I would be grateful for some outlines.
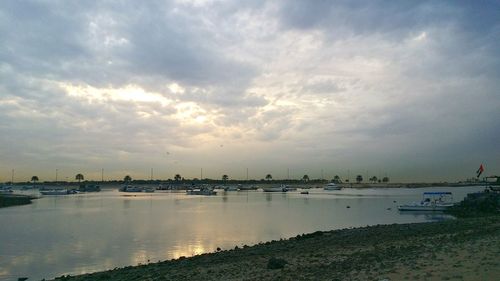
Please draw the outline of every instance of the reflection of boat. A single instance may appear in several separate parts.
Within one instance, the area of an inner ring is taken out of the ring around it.
[[[449,215],[442,212],[435,212],[423,211],[419,210],[421,211],[405,211],[399,212],[400,215],[405,216],[411,216],[414,218],[422,218],[426,220],[427,221],[442,221],[451,219],[455,218],[451,215]]]
[[[202,187],[199,189],[192,189],[186,190],[186,194],[189,195],[205,195],[209,196],[211,195],[215,195],[218,193],[211,188],[207,187]]]
[[[422,201],[418,202],[414,202],[410,204],[404,205],[399,205],[397,210],[404,211],[441,211],[445,210],[453,205],[453,198],[451,192],[424,192],[423,195]]]
[[[289,190],[285,187],[287,186],[282,185],[278,187],[264,187],[262,188],[264,192],[286,192]]]
[[[341,190],[341,187],[332,182],[333,183],[329,183],[322,188],[325,190]]]

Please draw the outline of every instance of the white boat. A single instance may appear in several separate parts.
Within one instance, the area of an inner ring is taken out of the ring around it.
[[[76,192],[65,189],[51,189],[47,190],[40,190],[40,193],[43,195],[62,195],[75,194]]]
[[[287,186],[282,185],[278,187],[264,187],[262,188],[264,192],[286,192],[288,191],[286,187]]]
[[[422,201],[404,205],[399,205],[398,208],[399,211],[443,211],[450,207],[454,205],[453,202],[452,192],[424,192]]]
[[[322,188],[325,190],[341,190],[341,187],[332,182],[333,183],[329,183]]]
[[[189,195],[207,195],[205,196],[215,195],[218,193],[211,188],[207,187],[203,187],[199,189],[190,189],[186,190],[186,194]]]

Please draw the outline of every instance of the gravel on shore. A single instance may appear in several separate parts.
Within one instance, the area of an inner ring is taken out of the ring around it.
[[[497,280],[500,275],[500,214],[476,218],[468,218],[431,223],[399,224],[383,225],[305,234],[287,240],[267,242],[253,246],[138,266],[133,266],[95,273],[76,276],[61,276],[55,280],[242,280]]]

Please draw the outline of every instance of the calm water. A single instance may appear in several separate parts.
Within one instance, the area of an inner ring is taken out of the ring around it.
[[[127,196],[114,190],[106,190],[99,193],[62,196],[47,196],[37,200],[31,205],[0,209],[0,280],[12,280],[24,276],[34,280],[59,276],[63,274],[78,274],[186,256],[215,251],[217,247],[225,249],[293,236],[314,231],[380,224],[432,221],[446,219],[445,214],[399,213],[395,205],[420,200],[423,191],[452,191],[455,201],[460,201],[468,193],[483,190],[477,186],[456,188],[386,189],[344,189],[340,191],[324,191],[320,189],[311,189],[309,195],[302,195],[298,192],[280,193],[264,193],[260,191],[218,192],[217,196],[188,196],[183,193],[159,192]]]

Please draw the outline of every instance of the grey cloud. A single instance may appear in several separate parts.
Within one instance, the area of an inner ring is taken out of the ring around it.
[[[213,165],[220,156],[214,151],[199,151],[199,136],[208,135],[213,142],[236,143],[245,142],[259,147],[261,155],[245,154],[257,166],[281,167],[290,161],[290,155],[302,162],[295,167],[316,169],[321,165],[359,169],[382,166],[392,168],[403,177],[424,179],[425,166],[432,162],[456,167],[448,172],[459,177],[463,171],[458,165],[466,166],[484,159],[498,159],[498,100],[500,10],[496,1],[409,1],[397,2],[375,1],[279,1],[211,2],[201,5],[163,1],[87,1],[81,2],[3,1],[0,5],[0,154],[8,164],[0,163],[3,170],[9,165],[32,165],[41,168],[63,163],[74,168],[108,164],[123,170],[142,169],[145,163],[163,163],[159,151],[182,150],[176,161],[199,161]],[[119,88],[130,83],[168,98],[173,104],[77,98],[68,96],[57,82],[100,88]],[[193,102],[212,115],[213,124],[194,124],[173,118],[177,114],[176,103]],[[172,92],[167,85],[176,82],[185,92]],[[490,160],[489,167],[499,167],[497,160]],[[414,40],[424,32],[425,40]],[[239,151],[226,149],[237,156]],[[300,38],[311,38],[294,44]]]

